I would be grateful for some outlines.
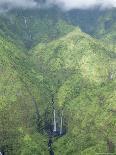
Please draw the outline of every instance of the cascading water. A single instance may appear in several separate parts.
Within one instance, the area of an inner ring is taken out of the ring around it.
[[[57,108],[55,106],[54,100],[54,96],[52,97],[52,101],[51,104],[52,102],[52,107],[51,107],[53,111],[51,115],[53,121],[52,126],[53,124],[52,128],[52,132],[49,134],[48,145],[48,150],[50,155],[54,155],[54,148],[53,150],[52,146],[54,142],[53,141],[56,137],[59,138],[62,136],[63,136],[65,129],[63,129],[64,127],[63,121],[64,123],[63,119],[64,121],[64,108],[62,108],[60,118],[59,120],[57,115],[56,117],[56,112]]]
[[[24,19],[25,26],[27,29],[27,20],[25,16]]]
[[[32,37],[29,27],[28,29],[28,27],[27,20],[25,16],[24,17],[24,21],[25,27],[27,30],[28,35],[27,36],[31,41]]]
[[[56,124],[56,110],[54,108],[54,125],[53,132],[56,132],[57,131]]]
[[[60,122],[61,120],[60,125],[60,135],[62,135],[63,131],[63,109],[61,114],[61,118]]]
[[[0,154],[1,155],[2,155],[1,151]]]

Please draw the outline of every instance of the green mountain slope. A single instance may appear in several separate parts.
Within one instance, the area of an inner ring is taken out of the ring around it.
[[[75,28],[73,27],[79,26],[82,30],[83,31],[97,38],[115,42],[116,38],[115,36],[116,22],[115,13],[116,15],[116,10],[114,9],[109,10],[105,11],[97,9],[93,10],[73,10],[68,12],[64,12],[57,8],[53,7],[53,8],[42,10],[13,10],[7,13],[1,14],[0,15],[0,34],[8,38],[17,44],[21,43],[19,44],[22,46],[26,46],[26,48],[30,48],[38,43],[45,43],[61,37],[70,32]]]
[[[113,13],[102,13],[96,12],[95,17],[87,15],[86,14],[86,10],[83,14],[79,13],[76,20],[75,18],[76,14],[65,13],[56,8],[45,10],[35,10],[28,11],[18,10],[14,10],[5,14],[0,14],[0,151],[4,150],[7,155],[47,155],[51,152],[49,145],[52,145],[55,155],[86,155],[94,155],[97,153],[115,153],[116,135],[115,137],[116,123],[116,117],[115,119],[116,108],[115,104],[116,98],[116,91],[115,87],[116,83],[116,46],[104,43],[99,40],[93,38],[89,35],[83,32],[78,28],[74,27],[79,26],[82,30],[100,39],[108,39],[115,42],[115,15],[115,9]],[[56,117],[57,133],[53,133],[54,125],[54,114]],[[48,142],[52,136],[53,138],[53,144],[49,144]],[[109,17],[112,22],[111,26],[109,28]],[[73,19],[71,15],[75,15]]]
[[[41,154],[45,153],[47,155],[46,148],[47,148],[47,144],[44,136],[40,135],[37,131],[38,126],[37,125],[37,121],[39,124],[38,115],[38,109],[37,109],[39,106],[38,102],[39,98],[39,92],[38,88],[37,83],[39,83],[41,76],[34,71],[34,69],[33,65],[29,61],[29,57],[25,56],[21,49],[19,49],[14,45],[13,44],[2,37],[0,37],[0,151],[4,150],[6,154],[13,155],[19,154],[24,155],[33,153],[36,154]]]
[[[42,72],[49,86],[48,91],[55,96],[55,106],[58,112],[57,117],[58,125],[59,123],[59,118],[63,108],[64,114],[64,123],[63,128],[67,131],[66,135],[59,139],[54,143],[54,147],[55,153],[57,155],[61,154],[66,155],[70,154],[73,155],[82,154],[93,155],[97,153],[106,152],[110,152],[111,150],[109,145],[112,143],[112,152],[114,152],[114,146],[116,142],[115,131],[115,125],[116,121],[115,116],[115,101],[116,97],[115,82],[116,74],[115,76],[116,55],[114,47],[109,47],[102,43],[81,32],[78,28],[77,30],[69,34],[65,37],[56,41],[54,41],[46,45],[43,44],[35,47],[32,51],[32,56],[35,63],[38,69]]]
[[[41,43],[45,43],[60,37],[72,31],[74,27],[74,26],[67,24],[59,15],[56,10],[52,9],[54,10],[39,10],[41,11],[35,10],[30,11],[26,10],[26,11],[21,10],[17,11],[17,10],[6,13],[0,15],[0,34],[7,37],[7,39],[12,40],[16,43],[18,42],[19,45],[19,43],[24,46],[25,44],[26,48],[30,48],[40,42]]]
[[[103,40],[112,42],[111,41],[115,42],[116,38],[115,32],[116,30],[116,10],[115,8],[107,10],[101,10],[98,8],[94,9],[86,10],[72,10],[68,12],[64,15],[64,19],[68,22],[74,24],[72,25],[78,26],[85,32],[93,36],[94,37],[101,39],[105,39]]]
[[[103,14],[104,15],[100,17],[98,21],[95,33],[98,38],[101,38],[107,41],[108,41],[112,42],[111,41],[115,43],[116,39],[116,13],[115,9],[113,10],[112,10],[108,12],[107,11]]]

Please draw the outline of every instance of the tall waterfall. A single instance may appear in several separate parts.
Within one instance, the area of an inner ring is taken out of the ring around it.
[[[54,108],[54,127],[53,132],[56,132],[57,131],[56,126],[56,110]]]
[[[62,134],[63,130],[62,132],[63,128],[63,110],[62,110],[60,123],[60,135],[62,135]]]
[[[31,32],[28,26],[28,22],[25,16],[24,17],[24,23],[26,28],[28,32],[27,36],[29,39],[33,39],[32,38]]]
[[[26,29],[28,26],[27,25],[27,21],[26,17],[24,17],[24,21]]]

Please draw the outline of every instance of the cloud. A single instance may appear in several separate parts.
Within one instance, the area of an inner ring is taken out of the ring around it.
[[[14,8],[30,8],[28,9],[33,8],[37,6],[37,2],[33,0],[0,0],[0,10],[8,10]]]
[[[116,7],[116,0],[48,0],[48,3],[51,4],[55,4],[67,10],[74,9],[83,9],[92,8],[98,6],[102,8],[109,8]]]
[[[102,8],[109,8],[116,7],[116,0],[0,0],[0,8],[3,9],[21,8],[30,8],[28,9],[35,8],[40,8],[40,6],[49,7],[53,5],[56,5],[66,10],[74,9],[78,8],[76,9],[83,9],[92,8],[96,6],[100,6]]]

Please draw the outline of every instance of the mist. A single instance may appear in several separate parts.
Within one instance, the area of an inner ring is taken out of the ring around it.
[[[65,10],[78,9],[84,9],[93,8],[97,6],[104,9],[109,8],[116,7],[116,0],[85,0],[87,1],[83,0],[0,0],[0,11],[3,10],[7,10],[15,8],[19,8],[30,9],[44,7],[44,8],[47,7],[52,7],[50,6],[55,5]]]
[[[75,9],[85,9],[97,7],[103,8],[106,9],[104,8],[109,8],[116,7],[116,0],[49,0],[49,3],[58,5],[59,6],[66,10]]]
[[[33,0],[0,0],[0,12],[7,10],[10,10],[15,8],[19,8],[28,9],[35,8],[37,6],[37,2],[36,2]]]

